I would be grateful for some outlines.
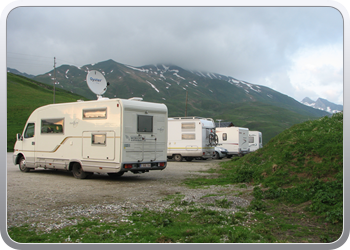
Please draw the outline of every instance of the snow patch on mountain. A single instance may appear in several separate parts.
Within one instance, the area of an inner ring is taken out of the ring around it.
[[[151,84],[151,87],[157,91],[159,94],[159,90],[150,82],[146,80],[146,81],[150,86]]]

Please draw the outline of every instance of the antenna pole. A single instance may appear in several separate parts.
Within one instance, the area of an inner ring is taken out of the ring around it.
[[[55,105],[55,92],[56,78],[56,66],[55,68],[56,64],[56,59],[54,56],[54,79],[53,94],[53,102]]]
[[[185,117],[187,117],[187,104],[188,96],[188,92],[186,89],[186,100],[185,113]]]

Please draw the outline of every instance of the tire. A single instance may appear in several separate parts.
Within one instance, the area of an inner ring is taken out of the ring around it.
[[[193,160],[193,157],[184,157],[186,161],[190,162],[191,161]]]
[[[175,154],[177,155],[173,155],[175,156],[173,157],[175,161],[180,162],[181,162],[183,158],[180,154]]]
[[[215,152],[215,159],[221,159],[221,157],[220,157],[218,152]]]
[[[19,160],[19,168],[21,172],[28,172],[32,169],[30,168],[28,168],[27,169],[26,164],[24,157],[21,157]]]
[[[117,178],[122,176],[125,172],[119,172],[117,173],[108,173],[109,176],[113,178]]]
[[[72,169],[73,176],[78,179],[84,179],[91,175],[90,173],[86,172],[84,172],[80,164],[78,163],[74,163]]]

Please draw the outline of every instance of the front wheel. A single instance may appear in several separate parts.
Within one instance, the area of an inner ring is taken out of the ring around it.
[[[215,152],[215,159],[221,159],[221,158],[218,152]]]
[[[72,168],[72,172],[74,177],[78,179],[84,179],[91,175],[91,174],[88,173],[83,171],[83,170],[80,164],[78,163],[74,163],[73,167]]]
[[[25,157],[21,157],[19,161],[19,168],[21,172],[28,172],[32,169],[26,167],[26,160],[23,158]]]

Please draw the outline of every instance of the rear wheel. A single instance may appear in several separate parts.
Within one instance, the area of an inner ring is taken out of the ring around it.
[[[80,164],[78,163],[74,163],[72,169],[73,176],[78,179],[84,179],[91,175],[90,173],[86,172],[84,172]]]
[[[183,157],[179,154],[175,155],[174,156],[174,160],[180,162],[182,161]]]

